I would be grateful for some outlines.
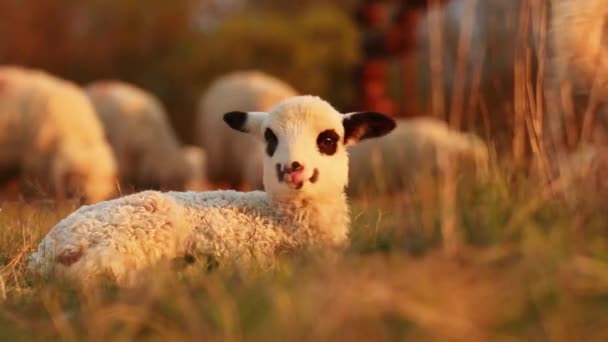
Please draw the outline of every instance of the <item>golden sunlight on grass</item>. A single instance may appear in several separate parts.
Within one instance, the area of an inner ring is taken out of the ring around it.
[[[57,279],[42,279],[27,272],[26,259],[51,227],[79,206],[75,203],[49,201],[27,202],[0,202],[0,340],[181,340],[266,341],[270,340],[369,341],[608,341],[608,212],[607,151],[586,153],[585,139],[595,128],[590,112],[596,104],[593,93],[586,109],[567,96],[573,85],[554,82],[548,48],[548,1],[521,0],[507,15],[503,9],[510,1],[471,0],[464,9],[469,16],[460,31],[444,26],[443,12],[432,12],[426,49],[419,51],[425,61],[419,78],[428,84],[420,102],[427,102],[428,114],[448,122],[451,127],[477,133],[489,147],[489,169],[483,178],[457,168],[449,158],[430,171],[408,157],[390,159],[397,166],[375,165],[369,181],[377,184],[351,199],[350,246],[336,257],[321,257],[314,251],[286,257],[275,270],[245,272],[198,263],[184,265],[166,263],[148,271],[148,281],[134,288],[118,288],[110,282],[83,290]],[[289,16],[260,26],[258,15],[232,22],[202,43],[187,42],[171,52],[210,52],[207,58],[173,56],[147,61],[138,57],[124,66],[125,70],[137,69],[161,89],[178,94],[192,104],[201,76],[230,69],[230,58],[257,61],[271,69],[288,68],[283,73],[289,81],[300,81],[304,91],[334,96],[339,103],[352,105],[354,84],[342,67],[356,64],[357,43],[355,28],[345,18],[345,34],[328,34],[328,49],[317,49],[318,36],[307,31],[318,26],[314,19],[302,29]],[[497,30],[498,38],[474,43],[472,19],[488,25],[487,39]],[[149,23],[146,13],[134,10],[135,21],[125,19],[125,25]],[[499,4],[498,9],[483,7],[487,15],[473,15],[473,6]],[[383,171],[402,176],[398,192]],[[102,57],[108,71],[124,55],[116,53],[115,59]],[[274,28],[274,40],[261,39],[266,24]],[[189,115],[179,119],[179,126],[193,126]],[[549,131],[551,119],[560,121],[559,132]],[[149,51],[168,50],[165,43],[148,47]],[[243,34],[253,46],[247,50],[241,41]],[[453,69],[443,63],[456,55]],[[182,105],[176,113],[191,112],[192,108]],[[403,177],[406,166],[417,175]],[[165,85],[189,85],[187,91]],[[168,15],[166,25],[173,25],[176,17]],[[341,24],[329,15],[323,22]],[[123,42],[110,36],[103,43]],[[192,64],[198,68],[180,70],[180,66]],[[438,10],[442,1],[429,1]],[[132,33],[119,26],[116,32]],[[299,33],[308,40],[294,40]],[[398,144],[395,153],[404,151]]]
[[[202,265],[172,267],[162,266],[150,271],[152,281],[133,289],[119,289],[109,284],[82,291],[55,280],[43,281],[28,274],[24,268],[25,259],[44,232],[73,208],[73,204],[38,203],[33,205],[3,204],[0,214],[2,262],[0,290],[0,330],[5,338],[27,337],[34,330],[37,337],[74,340],[91,339],[180,339],[266,340],[270,339],[323,340],[347,339],[354,340],[458,340],[462,341],[567,340],[571,338],[600,341],[608,338],[604,327],[608,322],[608,246],[605,225],[608,213],[599,198],[577,213],[559,196],[543,196],[541,189],[530,185],[532,181],[498,173],[486,182],[456,178],[453,225],[458,228],[456,251],[442,248],[443,217],[441,184],[391,198],[354,201],[352,244],[338,259],[328,259],[309,254],[287,259],[276,270],[243,274],[225,267],[209,271]]]

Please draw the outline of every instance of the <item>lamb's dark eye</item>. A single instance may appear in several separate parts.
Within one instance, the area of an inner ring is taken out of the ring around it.
[[[269,157],[272,157],[277,147],[278,143],[278,139],[274,132],[269,128],[266,128],[264,135],[266,142],[266,152]]]
[[[336,152],[337,148],[337,143],[340,139],[338,134],[333,130],[325,130],[319,134],[316,141],[319,152],[326,155],[332,155]]]

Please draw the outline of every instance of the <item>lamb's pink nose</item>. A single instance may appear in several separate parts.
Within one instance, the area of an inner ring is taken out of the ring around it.
[[[303,175],[304,171],[304,169],[303,165],[296,161],[294,161],[288,166],[286,165],[283,169],[284,175],[284,179],[286,182],[297,183],[302,182],[304,177]]]

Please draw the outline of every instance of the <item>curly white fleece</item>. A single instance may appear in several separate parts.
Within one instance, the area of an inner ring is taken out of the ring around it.
[[[45,273],[52,271],[62,273],[74,279],[89,280],[101,275],[112,275],[120,284],[130,284],[136,279],[137,271],[164,259],[180,258],[192,252],[211,255],[221,262],[234,262],[245,266],[252,261],[267,266],[277,252],[320,243],[338,246],[346,240],[349,221],[348,210],[344,197],[332,206],[331,215],[319,215],[325,212],[327,203],[312,204],[304,202],[272,203],[265,191],[239,192],[229,190],[206,192],[167,192],[147,191],[100,203],[94,206],[83,206],[54,227],[40,244],[37,250],[30,258],[30,266]],[[56,260],[71,255],[81,256],[78,262],[66,266]],[[321,227],[335,227],[331,233]]]

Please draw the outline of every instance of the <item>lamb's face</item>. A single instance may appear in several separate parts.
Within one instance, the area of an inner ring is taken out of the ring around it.
[[[245,113],[241,112],[232,112],[225,115],[224,119],[233,129],[254,134],[265,143],[264,172],[264,184],[267,192],[278,198],[301,197],[311,197],[326,194],[341,193],[348,182],[348,158],[346,147],[362,139],[381,136],[391,131],[395,126],[394,121],[386,115],[375,113],[355,113],[343,115],[326,102],[317,97],[307,96],[296,96],[281,102],[268,113],[256,112]]]

